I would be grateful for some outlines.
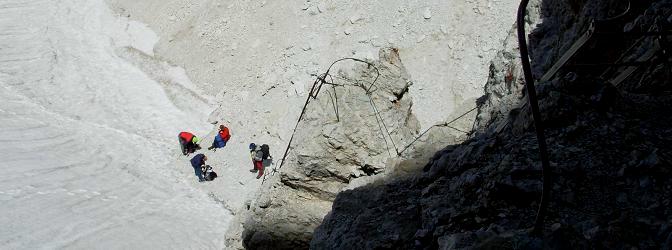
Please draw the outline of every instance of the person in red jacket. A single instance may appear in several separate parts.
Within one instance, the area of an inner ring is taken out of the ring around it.
[[[218,133],[214,140],[212,144],[208,149],[209,150],[214,150],[218,148],[220,148],[225,147],[231,136],[228,127],[224,126],[225,125],[220,125]]]
[[[197,143],[201,140],[199,138],[191,133],[187,132],[182,132],[178,134],[178,139],[180,143],[183,155],[190,155],[188,154],[193,153],[197,150],[200,149],[200,145]]]

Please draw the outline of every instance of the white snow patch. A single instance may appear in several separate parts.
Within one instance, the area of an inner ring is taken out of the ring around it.
[[[123,32],[120,32],[113,37],[117,46],[122,47],[126,46],[135,48],[151,56],[154,56],[154,52],[153,49],[155,45],[159,40],[159,36],[145,24],[137,21],[129,20],[126,18],[118,18],[117,20],[118,24],[124,28]]]
[[[113,15],[102,0],[78,1],[43,1],[14,0],[0,2],[0,30],[4,31],[0,38],[0,139],[0,222],[0,249],[68,248],[82,249],[101,248],[109,249],[148,248],[224,248],[223,236],[232,215],[202,187],[213,183],[197,183],[188,159],[179,154],[176,135],[184,129],[203,135],[212,128],[205,116],[180,108],[179,102],[207,108],[208,104],[198,98],[175,96],[169,97],[167,93],[188,88],[198,95],[201,91],[187,78],[183,70],[173,68],[164,74],[180,85],[163,84],[116,54],[118,47],[133,47],[151,56],[158,37],[143,24]]]

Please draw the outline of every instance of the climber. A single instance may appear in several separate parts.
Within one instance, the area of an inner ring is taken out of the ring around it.
[[[208,149],[209,150],[217,150],[215,149],[220,148],[224,147],[229,140],[231,135],[230,134],[228,127],[224,126],[225,125],[220,125],[218,133],[215,138],[212,144]]]
[[[183,155],[187,155],[187,156],[191,153],[193,153],[199,149],[200,149],[200,145],[198,143],[200,139],[196,136],[191,133],[187,132],[183,132],[179,133],[178,137]]]
[[[203,175],[203,171],[202,167],[204,166],[208,158],[203,154],[197,154],[197,155],[193,157],[190,161],[193,168],[194,168],[195,174],[199,179],[199,183],[200,182],[206,181]]]
[[[250,172],[258,172],[257,179],[263,176],[264,170],[264,160],[267,160],[269,158],[273,159],[270,155],[270,150],[268,145],[266,144],[259,146],[252,142],[249,146],[250,151],[253,163],[253,169],[250,170]]]

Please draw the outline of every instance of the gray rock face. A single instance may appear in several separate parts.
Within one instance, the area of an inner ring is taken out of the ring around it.
[[[536,83],[549,149],[553,179],[543,239],[527,232],[533,224],[542,187],[537,144],[531,116],[515,80],[520,74],[508,77],[507,70],[517,64],[514,51],[502,52],[491,68],[492,78],[486,88],[490,94],[481,100],[481,132],[462,144],[450,146],[438,152],[427,165],[425,173],[419,176],[389,180],[382,184],[364,186],[338,194],[331,211],[314,233],[310,248],[319,249],[541,249],[563,249],[624,248],[653,249],[669,247],[672,217],[668,208],[672,200],[672,130],[668,128],[672,118],[663,114],[671,113],[669,87],[662,89],[639,88],[637,93],[618,91],[610,84],[598,78],[602,71],[585,71],[559,75],[547,83]],[[617,6],[614,1],[546,1],[539,1],[543,21],[531,35],[532,60],[537,75],[549,66],[562,51],[555,48],[566,48],[581,31],[586,20],[608,16]],[[640,10],[629,20],[643,20],[643,16],[672,11],[672,1],[653,1],[633,6],[633,10]],[[639,74],[649,76],[658,81],[665,79],[665,74],[656,74],[656,63],[651,67],[641,69]],[[583,51],[583,57],[599,56],[602,50]],[[623,83],[637,88],[644,85],[629,85],[647,78],[633,78]]]
[[[344,86],[323,85],[317,97],[309,102],[304,119],[300,123],[284,167],[268,179],[255,203],[251,204],[244,223],[243,242],[245,247],[251,249],[288,249],[307,248],[312,236],[313,230],[320,224],[338,193],[345,189],[372,182],[377,176],[389,170],[386,165],[390,157],[396,155],[396,147],[407,144],[417,134],[418,126],[416,118],[410,113],[412,102],[406,94],[410,83],[409,77],[395,49],[385,49],[380,51],[380,60],[374,63],[380,74],[374,85],[369,85],[377,76],[375,68],[363,64],[339,70],[335,77],[342,80],[333,81]]]
[[[527,37],[533,76],[538,81],[544,74],[573,44],[585,31],[591,22],[597,20],[607,20],[623,11],[625,2],[613,1],[584,1],[580,0],[566,1],[542,0],[533,0],[528,4],[526,23],[526,31],[530,33]],[[484,88],[485,95],[478,99],[479,112],[475,127],[479,132],[488,129],[495,133],[501,131],[508,123],[509,117],[521,114],[520,110],[526,108],[527,102],[516,29],[514,24],[504,42],[504,47],[491,62],[489,69],[489,76]],[[592,49],[609,51],[605,48],[585,46]],[[616,60],[604,56],[603,61]],[[632,13],[641,7],[633,7]],[[561,71],[555,76],[559,76],[565,71]]]
[[[492,61],[489,68],[489,76],[484,88],[485,95],[477,100],[479,111],[476,121],[476,129],[482,131],[486,129],[501,130],[502,127],[501,122],[508,118],[509,112],[524,103],[525,93],[523,74],[518,45],[516,26],[513,26],[503,44],[503,48],[495,57]],[[536,26],[540,20],[540,0],[533,1],[528,4],[528,21],[526,30],[529,32],[531,27]],[[496,123],[500,126],[495,125],[491,125]]]

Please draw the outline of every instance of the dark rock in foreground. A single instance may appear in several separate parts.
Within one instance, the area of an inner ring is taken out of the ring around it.
[[[480,133],[460,145],[450,146],[436,154],[422,175],[388,181],[383,184],[366,186],[340,193],[335,200],[331,211],[314,233],[310,248],[319,249],[502,249],[595,249],[669,249],[672,245],[672,134],[672,104],[672,87],[669,83],[669,71],[660,70],[671,59],[664,56],[647,68],[641,70],[617,88],[599,76],[601,72],[563,72],[553,80],[537,85],[550,153],[552,176],[552,192],[543,236],[536,237],[527,232],[534,222],[542,185],[537,143],[530,112],[522,93],[518,74],[507,77],[497,64],[491,71],[502,79],[488,82],[488,95],[482,100],[480,124],[484,126]],[[558,25],[577,34],[580,27],[569,26],[585,23],[587,18],[609,14],[605,10],[616,1],[596,1],[584,4],[579,2],[543,1],[542,8],[545,25]],[[558,57],[559,52],[545,51],[542,45],[556,42],[566,47],[573,39],[548,36],[531,45],[537,51],[532,64],[546,69],[553,63],[539,54]],[[670,1],[652,1],[650,8],[632,22],[638,26],[648,27],[657,19],[648,16],[663,12],[670,14]],[[515,69],[515,55],[503,61]],[[549,32],[549,27],[543,25],[535,32]],[[572,13],[577,7],[586,6],[581,14]],[[599,55],[599,51],[588,51],[582,56]],[[502,109],[497,104],[509,105]],[[531,36],[545,37],[536,33]]]

